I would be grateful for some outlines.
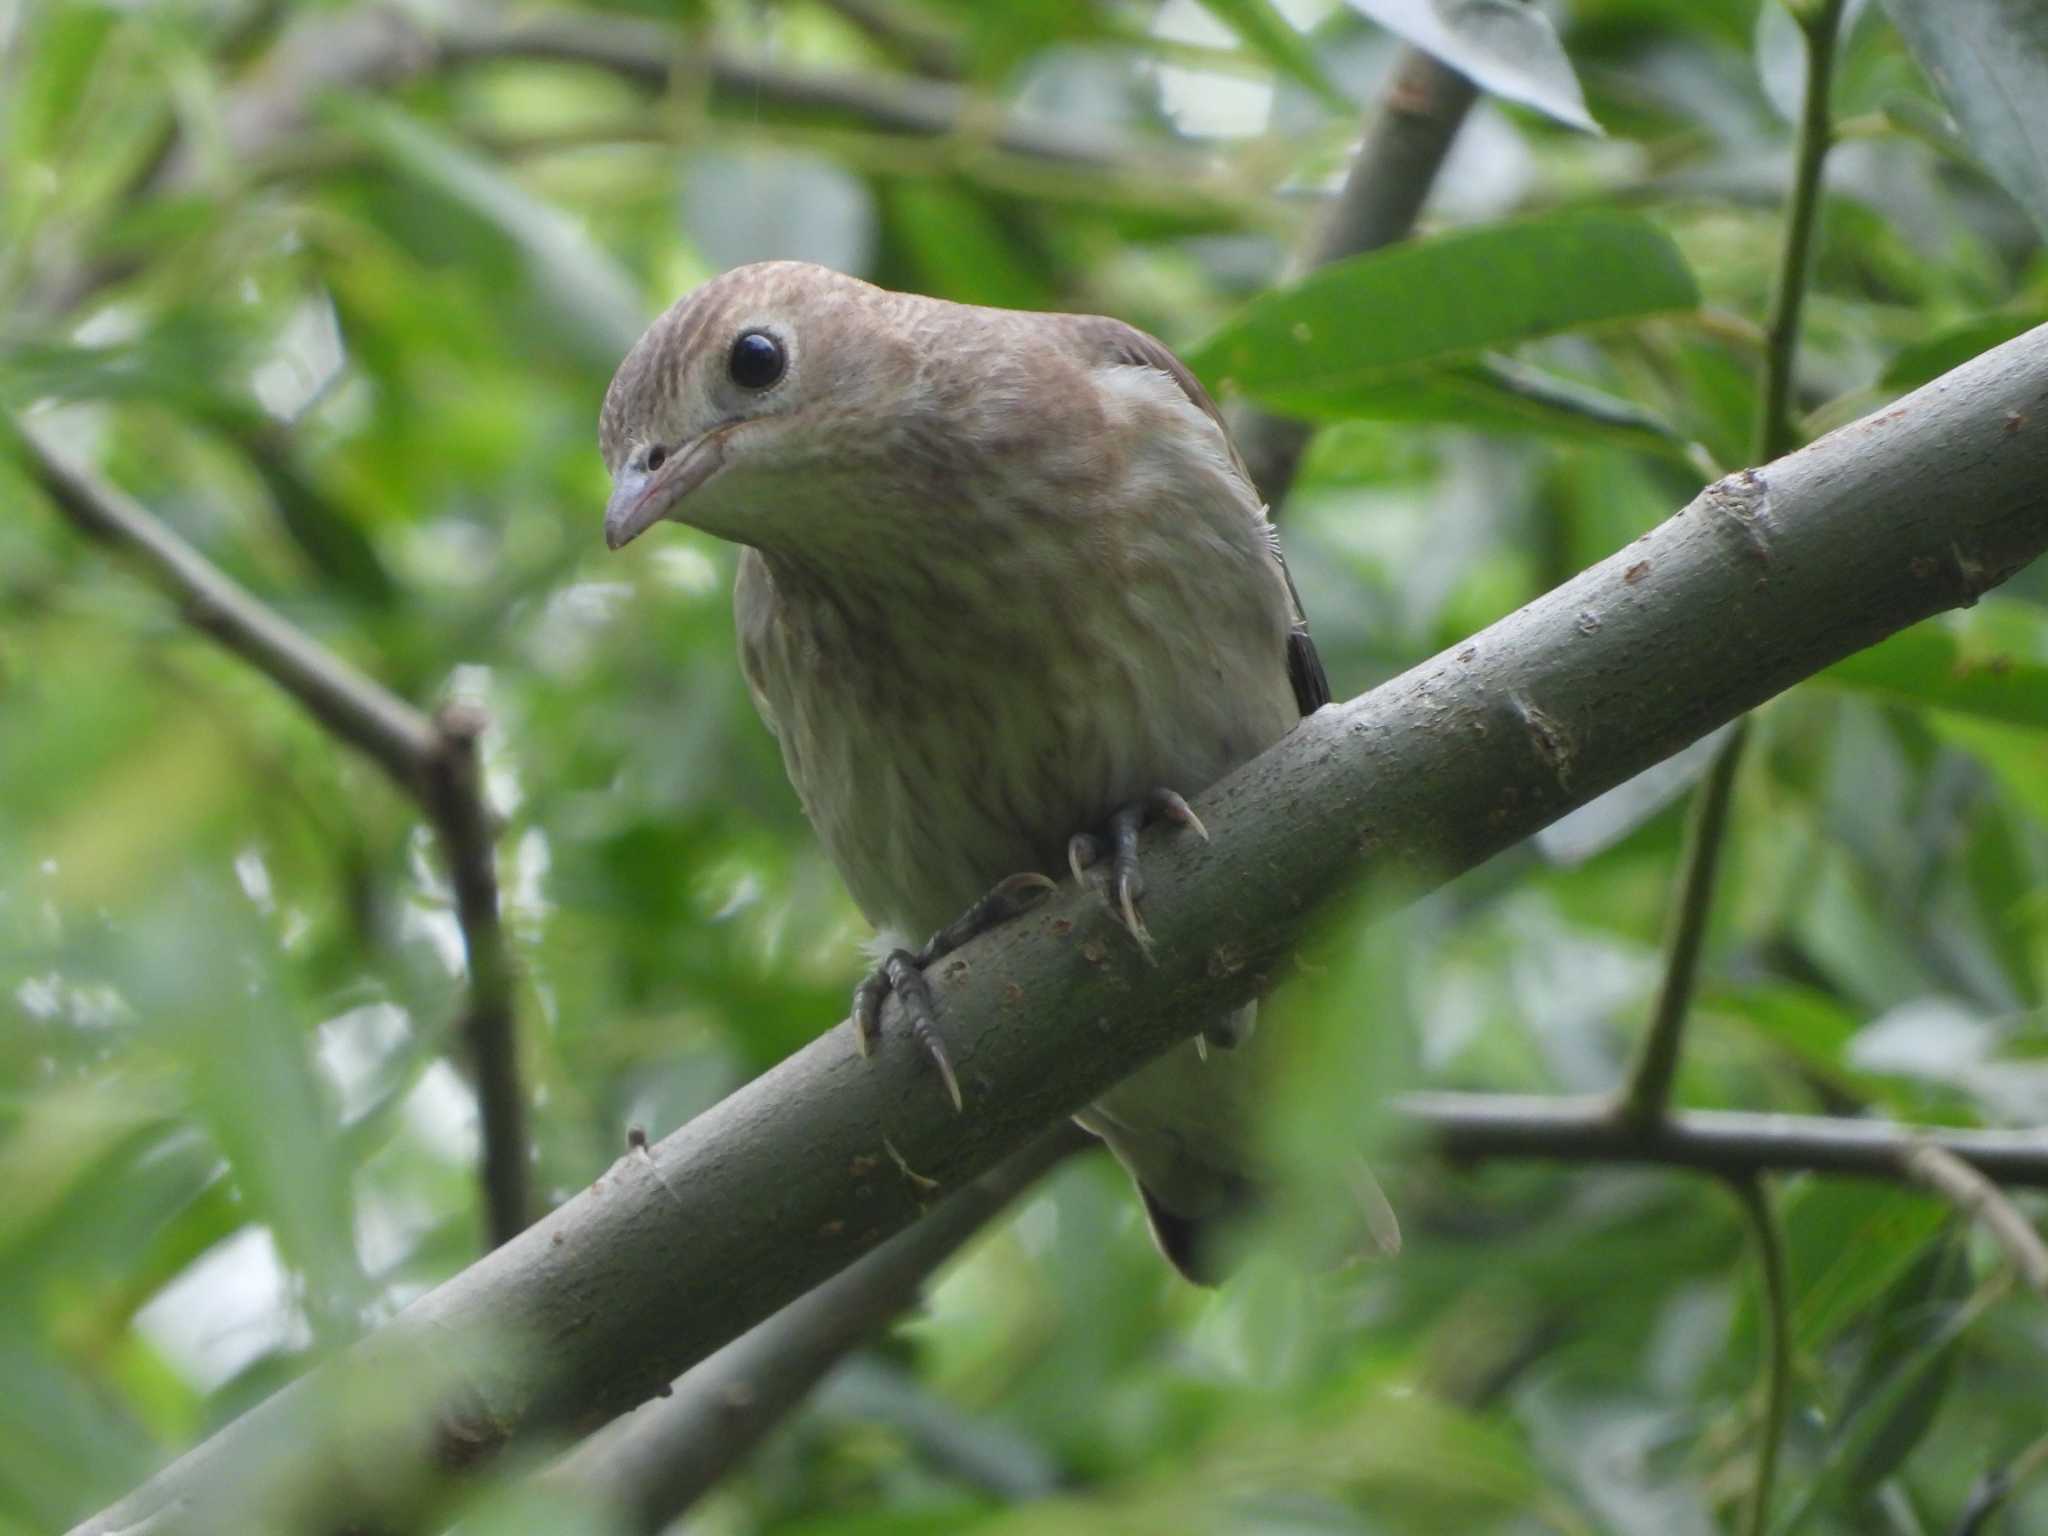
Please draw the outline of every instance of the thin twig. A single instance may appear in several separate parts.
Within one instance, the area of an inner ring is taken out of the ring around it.
[[[458,922],[464,936],[469,973],[469,997],[462,1032],[475,1073],[482,1138],[480,1174],[484,1191],[487,1235],[493,1247],[522,1231],[532,1217],[525,1108],[519,1070],[512,957],[502,928],[494,847],[495,828],[482,785],[477,744],[487,722],[479,710],[453,703],[436,712],[437,750],[427,766],[427,809],[439,832],[447,858]]]
[[[328,729],[376,761],[408,794],[420,793],[422,769],[436,751],[437,733],[425,715],[304,634],[231,579],[129,496],[54,451],[28,422],[16,421],[16,436],[25,451],[31,473],[64,515],[85,533],[129,551],[180,604],[184,618],[276,682]]]
[[[1765,1411],[1758,1444],[1751,1498],[1744,1526],[1746,1536],[1766,1536],[1780,1451],[1788,1417],[1792,1368],[1792,1331],[1783,1231],[1767,1185],[1757,1177],[1733,1179],[1733,1189],[1749,1222],[1756,1246],[1762,1297],[1761,1313],[1765,1339]]]
[[[911,75],[835,73],[769,65],[719,49],[696,61],[714,93],[745,105],[750,113],[763,109],[844,116],[873,127],[913,135],[960,135],[1021,156],[1088,165],[1125,164],[1149,155],[1166,174],[1170,165],[1192,170],[1189,157],[1165,145],[1139,146],[1124,137],[1018,118],[957,85]],[[443,29],[436,42],[447,64],[463,64],[500,59],[530,59],[583,64],[658,88],[665,87],[683,55],[685,35],[663,23],[563,10],[496,22],[484,11],[463,12],[460,24]]]
[[[1684,1030],[1696,983],[1699,960],[1711,916],[1713,897],[1735,779],[1751,724],[1747,717],[1736,722],[1714,755],[1706,777],[1693,797],[1680,873],[1680,894],[1666,948],[1666,965],[1648,1029],[1621,1102],[1621,1115],[1638,1123],[1653,1120],[1667,1110],[1678,1063]]]
[[[332,734],[369,756],[421,808],[436,831],[447,859],[468,971],[469,999],[463,1030],[476,1076],[483,1145],[481,1174],[491,1243],[497,1245],[523,1228],[530,1216],[526,1141],[514,1035],[512,961],[499,919],[493,827],[475,768],[475,740],[481,722],[466,712],[445,711],[433,720],[306,635],[221,571],[135,500],[52,449],[32,425],[16,419],[9,434],[19,445],[30,473],[62,513],[83,532],[130,553],[178,603],[186,620],[275,682]]]
[[[1704,1110],[1675,1111],[1642,1126],[1618,1119],[1602,1099],[1454,1093],[1418,1093],[1397,1099],[1394,1108],[1424,1146],[1452,1162],[1527,1158],[1571,1164],[1624,1164],[1684,1168],[1741,1179],[1765,1173],[1815,1172],[1893,1182],[1906,1178],[1903,1156],[1916,1144],[1933,1144],[2000,1185],[2048,1189],[2048,1131],[1969,1130],[1915,1127],[1885,1120]]]
[[[1822,0],[1810,10],[1791,8],[1805,35],[1806,65],[1804,92],[1796,149],[1795,176],[1787,213],[1787,223],[1767,331],[1753,457],[1760,463],[1780,456],[1797,443],[1792,408],[1801,316],[1812,263],[1813,237],[1819,208],[1825,160],[1832,144],[1830,101],[1837,33],[1846,0]]]
[[[1337,200],[1291,267],[1294,275],[1399,242],[1410,234],[1477,91],[1469,79],[1421,50],[1406,47],[1398,57],[1382,100]],[[1254,483],[1271,506],[1282,504],[1314,428],[1307,423],[1246,408],[1235,423],[1234,434]]]
[[[1951,1150],[1930,1140],[1915,1140],[1899,1153],[1901,1166],[1912,1179],[1942,1197],[1979,1226],[2000,1246],[2021,1280],[2038,1295],[2048,1298],[2048,1247],[2033,1224],[1984,1173]]]
[[[1795,7],[1806,41],[1805,94],[1798,133],[1795,174],[1761,370],[1753,462],[1766,463],[1791,450],[1795,440],[1790,405],[1802,305],[1812,261],[1812,245],[1826,156],[1831,145],[1829,106],[1836,37],[1845,0],[1823,0],[1809,12]],[[1749,738],[1748,721],[1742,720],[1722,744],[1696,797],[1681,857],[1680,896],[1666,950],[1666,967],[1646,1036],[1617,1104],[1618,1114],[1638,1122],[1662,1114],[1668,1104],[1695,989],[1700,955],[1711,916],[1720,850],[1725,837],[1732,787]]]

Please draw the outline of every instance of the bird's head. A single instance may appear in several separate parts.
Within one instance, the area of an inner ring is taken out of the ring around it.
[[[796,262],[770,262],[736,268],[690,292],[656,320],[622,362],[607,392],[600,421],[601,448],[613,485],[605,516],[606,543],[615,550],[664,518],[680,521],[728,539],[770,548],[816,524],[864,467],[884,462],[893,424],[917,375],[916,350],[889,312],[899,296],[822,267]]]

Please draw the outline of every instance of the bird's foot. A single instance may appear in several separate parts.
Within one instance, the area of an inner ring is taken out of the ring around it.
[[[1109,879],[1103,892],[1148,960],[1151,956],[1151,940],[1139,907],[1145,890],[1138,850],[1138,836],[1147,824],[1164,820],[1186,828],[1207,842],[1207,830],[1183,797],[1171,789],[1157,788],[1113,812],[1101,837],[1084,832],[1069,839],[1068,861],[1077,883],[1087,884],[1086,872],[1106,856],[1110,859]]]
[[[938,1071],[947,1094],[957,1112],[965,1107],[957,1077],[935,1028],[935,1005],[924,970],[977,936],[1035,907],[1058,887],[1043,874],[1032,872],[1009,876],[966,910],[960,917],[936,933],[918,950],[893,949],[855,988],[851,1011],[857,1046],[863,1057],[870,1055],[880,1032],[880,1013],[884,998],[895,993],[912,1034]]]

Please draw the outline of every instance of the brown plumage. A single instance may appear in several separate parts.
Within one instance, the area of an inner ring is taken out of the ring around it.
[[[1192,794],[1273,742],[1328,693],[1262,507],[1209,397],[1160,342],[1112,318],[989,310],[892,292],[804,263],[769,263],[737,269],[698,288],[658,319],[621,365],[604,402],[600,440],[615,486],[605,525],[614,548],[666,516],[743,544],[735,605],[743,671],[810,819],[886,950],[947,924],[1008,875],[1065,870],[1073,834],[1099,831],[1164,787]],[[1251,1049],[1201,1054],[1190,1043],[1123,1084],[1081,1116],[1138,1178],[1161,1246],[1184,1271],[1207,1278],[1214,1264],[1206,1227],[1240,1208],[1257,1182]],[[1206,1022],[1209,1039],[1232,1046],[1249,1031],[1250,1012]],[[900,964],[890,972],[908,1009],[918,988]]]

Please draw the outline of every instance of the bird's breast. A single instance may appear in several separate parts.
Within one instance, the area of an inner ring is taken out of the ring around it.
[[[736,596],[744,667],[809,817],[863,912],[874,925],[920,938],[953,918],[1000,879],[1024,869],[1063,872],[1067,839],[1155,786],[1193,794],[1288,731],[1298,717],[1285,665],[1289,608],[1284,582],[1242,505],[1243,539],[1185,527],[1152,541],[1127,529],[1114,538],[1048,517],[1034,530],[1029,511],[1005,519],[1001,536],[936,538],[890,552],[867,580],[798,569],[749,551]]]

